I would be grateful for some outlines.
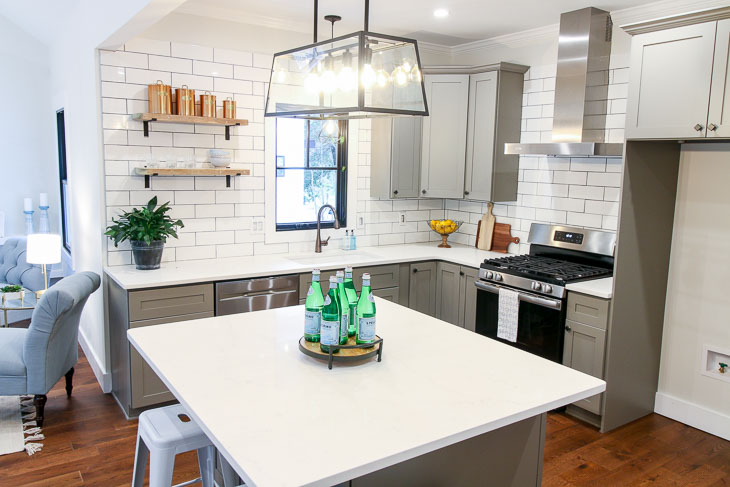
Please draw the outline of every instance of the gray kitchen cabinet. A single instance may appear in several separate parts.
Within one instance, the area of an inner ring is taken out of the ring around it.
[[[392,287],[390,288],[378,289],[372,290],[373,295],[392,302],[397,303],[399,302],[399,287]]]
[[[212,317],[214,313],[214,297],[213,284],[198,284],[127,292],[110,279],[106,279],[107,306],[110,340],[110,353],[112,365],[112,392],[128,417],[138,416],[141,409],[174,400],[172,395],[142,357],[132,348],[127,338],[127,331],[132,328]]]
[[[707,137],[730,137],[730,65],[729,61],[730,47],[730,19],[725,19],[717,22],[717,26],[714,56],[714,63],[712,71],[712,82],[710,94],[710,104],[707,125]]]
[[[461,269],[460,291],[459,308],[459,325],[470,331],[475,332],[476,321],[477,289],[474,283],[478,277],[478,269],[464,266]]]
[[[371,290],[398,287],[400,275],[399,264],[388,265],[369,267],[357,267],[353,269],[353,279],[356,289],[360,290],[362,283],[362,275],[369,272],[371,276]],[[299,277],[299,299],[304,300],[311,285],[311,273],[302,273]],[[336,270],[327,270],[321,272],[321,280],[323,292],[326,293],[329,279],[329,277],[336,275]]]
[[[429,111],[429,117],[423,117],[421,169],[421,196],[433,198],[464,198],[464,175],[467,127],[467,112],[469,92],[469,74],[436,74],[424,76],[424,81]]]
[[[513,71],[499,69],[471,75],[470,79],[464,196],[468,199],[488,201],[515,201],[517,197],[517,187],[519,156],[504,154],[504,143],[520,140],[523,90],[524,80],[524,70]]]
[[[435,316],[436,288],[436,262],[421,262],[410,265],[409,294],[409,308],[431,316]]]
[[[455,325],[459,325],[461,285],[462,278],[460,266],[444,262],[438,262],[436,268],[436,305],[435,316],[440,319]]]
[[[718,22],[707,22],[637,35],[632,39],[631,64],[626,124],[626,137],[632,139],[675,138],[704,138],[707,132],[711,85],[715,84],[722,87],[719,96],[725,91],[725,71],[713,74],[713,58]],[[720,65],[727,64],[727,55],[724,60],[716,60]],[[722,101],[715,101],[716,106],[721,107]],[[727,36],[720,44],[728,44]],[[723,24],[721,31],[728,27]],[[713,77],[718,77],[714,84]],[[716,124],[720,121],[709,121]]]
[[[574,369],[598,378],[603,378],[606,331],[592,326],[566,319],[566,328],[563,358],[563,364]],[[574,405],[598,415],[601,413],[601,393],[574,403]]]
[[[423,117],[397,117],[393,118],[376,118],[371,121],[371,173],[377,176],[372,177],[370,191],[372,197],[395,198],[414,198],[420,196],[420,182],[422,129]]]

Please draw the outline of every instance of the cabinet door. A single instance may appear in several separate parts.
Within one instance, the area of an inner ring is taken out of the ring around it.
[[[494,71],[473,75],[470,78],[466,164],[466,174],[464,194],[466,198],[490,201],[492,197],[493,169],[497,103],[498,72]]]
[[[433,316],[435,315],[436,287],[436,266],[435,262],[423,262],[410,265],[409,301],[409,307],[414,310]]]
[[[717,29],[715,45],[714,61],[707,133],[708,137],[730,137],[730,64],[729,60],[730,52],[730,19],[725,19],[717,22]]]
[[[696,138],[705,137],[708,112],[715,40],[716,21],[634,36],[632,41],[630,82],[626,126],[626,138]]]
[[[399,287],[390,287],[392,288],[376,289],[371,291],[373,295],[398,304],[399,298]]]
[[[391,166],[392,198],[411,198],[419,196],[420,184],[421,150],[422,125],[423,117],[395,117],[392,124],[392,157]]]
[[[460,266],[443,262],[438,262],[436,273],[436,312],[435,316],[440,319],[455,325],[460,325],[459,320],[460,299],[461,283]]]
[[[474,268],[461,266],[461,277],[459,315],[459,325],[470,331],[475,331],[476,310],[477,290],[474,282],[478,277],[478,270]]]
[[[136,350],[130,344],[130,360],[132,392],[131,407],[136,408],[149,406],[175,400],[174,396],[166,387],[162,381]],[[184,315],[168,318],[163,318],[130,322],[130,328],[133,328],[198,319],[213,317],[214,313],[212,311],[188,315]]]
[[[566,319],[566,328],[564,349],[563,364],[574,369],[601,379],[603,378],[603,373],[606,331]],[[601,394],[574,403],[575,405],[598,415],[601,415]]]
[[[424,77],[430,116],[423,118],[423,132],[421,178],[421,196],[437,198],[463,198],[469,79],[469,75],[432,75]]]

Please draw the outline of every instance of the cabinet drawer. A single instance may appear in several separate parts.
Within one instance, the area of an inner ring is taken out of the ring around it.
[[[214,311],[213,284],[204,284],[147,290],[143,291],[134,291],[129,293],[129,321],[146,320],[207,312]]]
[[[131,408],[137,408],[144,407],[171,401],[175,399],[173,395],[166,387],[162,381],[136,350],[130,345],[131,402]],[[130,328],[149,326],[205,318],[213,317],[213,311],[189,315],[177,316],[173,318],[163,318],[139,321],[130,323]]]
[[[394,287],[392,288],[388,288],[373,290],[372,295],[376,296],[391,302],[398,303],[399,299],[399,287]]]
[[[568,300],[567,319],[590,325],[606,331],[607,326],[610,300],[603,299],[571,292],[568,295]]]
[[[399,286],[399,264],[381,266],[353,268],[353,281],[358,292],[362,284],[362,275],[367,272],[371,274],[371,290],[390,288]],[[311,273],[300,274],[299,295],[300,299],[305,298],[311,284]],[[320,280],[321,280],[323,292],[327,289],[329,277],[336,274],[336,269],[321,272]]]
[[[307,273],[300,274],[299,279],[299,299],[306,299],[307,294],[311,285],[311,272]],[[327,293],[328,288],[329,284],[329,277],[336,275],[336,270],[327,270],[325,271],[321,271],[320,277],[320,281],[323,293]]]

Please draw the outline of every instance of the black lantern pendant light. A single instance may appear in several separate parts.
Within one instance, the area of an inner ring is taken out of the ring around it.
[[[422,76],[420,59],[416,40],[368,32],[369,0],[365,0],[364,30],[320,42],[317,41],[318,1],[314,0],[314,44],[274,54],[272,71],[266,103],[265,117],[291,117],[321,120],[335,120],[391,116],[427,116],[428,112]],[[333,14],[324,18],[331,22],[334,35],[334,24],[342,18]]]

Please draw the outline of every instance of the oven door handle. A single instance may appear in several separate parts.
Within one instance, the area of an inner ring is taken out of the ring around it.
[[[518,300],[524,302],[553,309],[558,311],[562,309],[562,301],[546,298],[529,293],[515,290],[518,294]],[[477,288],[488,292],[498,294],[501,286],[487,283],[477,280],[474,283]]]

